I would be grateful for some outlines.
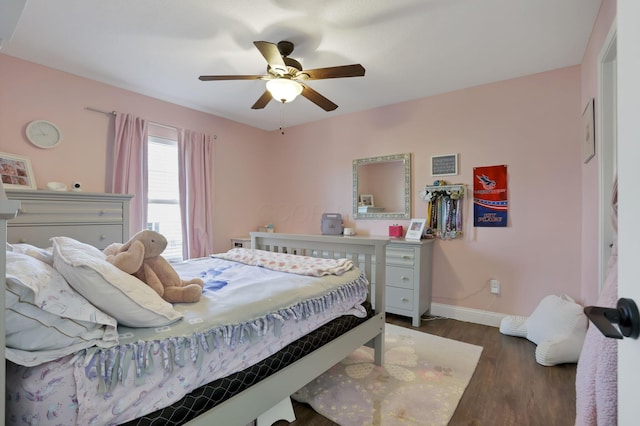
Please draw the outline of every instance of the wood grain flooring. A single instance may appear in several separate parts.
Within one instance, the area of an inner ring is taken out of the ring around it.
[[[541,366],[535,362],[535,345],[523,338],[502,335],[498,328],[448,319],[429,318],[423,320],[419,330],[428,333],[484,347],[476,370],[449,424],[451,426],[465,425],[478,426],[493,425],[516,426],[573,426],[575,419],[575,386],[576,364],[566,364],[550,367]],[[275,426],[335,426],[335,423],[318,414],[308,406],[294,401],[295,421],[291,423],[284,421],[276,422]],[[413,328],[409,318],[387,314],[387,322],[395,325]]]

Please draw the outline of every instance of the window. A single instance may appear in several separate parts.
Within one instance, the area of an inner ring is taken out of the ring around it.
[[[152,136],[148,137],[148,219],[147,228],[161,233],[167,239],[168,244],[162,256],[169,261],[182,261],[182,237],[181,218],[179,200],[178,158],[177,141]]]

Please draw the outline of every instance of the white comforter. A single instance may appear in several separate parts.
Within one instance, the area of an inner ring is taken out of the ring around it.
[[[10,364],[7,373],[7,383],[16,383],[8,393],[8,424],[21,424],[24,419],[32,418],[47,419],[63,424],[97,425],[118,424],[168,406],[199,386],[241,370],[271,355],[293,341],[335,318],[346,314],[365,315],[361,304],[366,298],[368,282],[356,268],[342,275],[320,278],[277,272],[219,259],[204,258],[173,266],[182,276],[200,276],[205,282],[204,297],[196,304],[176,304],[175,308],[184,314],[184,319],[164,328],[136,328],[118,327],[120,345],[114,348],[93,348],[56,362],[31,369]],[[25,377],[32,377],[28,384]]]

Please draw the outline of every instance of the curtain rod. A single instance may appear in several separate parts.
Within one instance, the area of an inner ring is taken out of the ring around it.
[[[118,113],[115,111],[106,111],[90,107],[85,107],[86,110],[89,110],[95,112],[101,113],[115,117]],[[172,130],[176,130],[178,128],[171,126],[166,125],[159,123],[157,123],[152,121],[148,121],[149,123],[154,125],[160,127]]]
[[[88,110],[105,114],[107,115],[116,116],[116,111],[105,111],[97,109],[90,107],[85,107],[86,110]]]

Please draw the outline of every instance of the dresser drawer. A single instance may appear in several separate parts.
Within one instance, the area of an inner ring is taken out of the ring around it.
[[[413,248],[402,247],[393,245],[388,245],[386,251],[386,261],[387,265],[392,265],[413,267],[415,260],[415,252]]]
[[[414,268],[391,266],[386,266],[386,285],[410,289],[414,288]]]
[[[93,246],[101,250],[105,248],[111,243],[123,241],[123,226],[115,224],[113,225],[72,225],[48,226],[17,226],[9,225],[7,231],[7,238],[9,243],[25,243],[44,248],[50,247],[53,244],[48,240],[52,237],[62,236],[69,237]]]
[[[21,200],[21,208],[17,216],[12,222],[16,224],[38,224],[49,223],[53,224],[66,223],[123,223],[123,204],[120,202],[95,202],[60,200],[61,201],[41,200]]]
[[[385,289],[385,298],[386,306],[392,308],[408,310],[410,311],[413,307],[413,290],[406,289],[386,286]]]

